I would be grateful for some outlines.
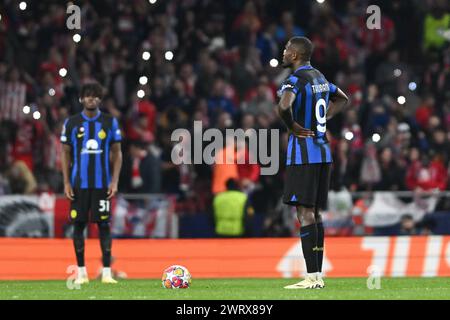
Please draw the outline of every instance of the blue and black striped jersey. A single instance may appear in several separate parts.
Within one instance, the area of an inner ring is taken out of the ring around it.
[[[111,144],[121,141],[121,132],[117,120],[110,115],[104,114],[100,112],[93,118],[87,117],[83,112],[66,119],[61,134],[61,143],[72,146],[71,171],[71,184],[73,188],[90,189],[102,189],[108,187],[111,180],[110,163],[110,157],[109,155]]]
[[[287,154],[287,165],[297,165],[319,163],[328,163],[332,162],[332,158],[329,143],[326,136],[326,114],[330,97],[336,93],[337,87],[333,84],[327,81],[321,72],[309,65],[299,68],[283,82],[278,93],[280,97],[284,91],[290,91],[294,93],[296,97],[292,106],[292,112],[294,120],[303,127],[311,130],[315,132],[315,137],[299,138],[291,134],[289,135]]]

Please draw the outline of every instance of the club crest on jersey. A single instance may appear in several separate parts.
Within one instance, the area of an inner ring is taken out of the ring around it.
[[[82,148],[81,153],[82,154],[96,154],[104,152],[102,151],[104,150],[99,150],[99,146],[98,142],[94,139],[88,139],[86,143],[84,148]]]
[[[102,128],[98,133],[98,137],[103,140],[104,139],[106,138],[106,134],[104,130]]]

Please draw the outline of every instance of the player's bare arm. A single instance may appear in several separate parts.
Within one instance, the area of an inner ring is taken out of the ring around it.
[[[335,116],[337,114],[343,111],[347,105],[349,100],[348,96],[344,93],[341,89],[337,88],[336,94],[330,97],[329,106],[327,112],[326,119],[328,120]]]
[[[64,193],[67,198],[71,200],[74,200],[74,194],[72,186],[70,182],[69,176],[71,160],[71,146],[64,144],[63,145],[63,151],[61,157],[61,163],[63,176],[64,184]]]
[[[277,108],[278,114],[283,121],[287,128],[296,136],[300,138],[312,137],[314,136],[314,132],[301,126],[294,121],[292,113],[292,104],[296,97],[294,93],[289,91],[285,91],[281,96],[281,98]]]
[[[109,186],[108,187],[108,194],[107,199],[110,199],[117,193],[118,189],[118,184],[119,176],[122,164],[122,157],[121,144],[119,143],[114,143],[111,147],[111,151],[110,155],[113,168],[113,170],[111,182]]]

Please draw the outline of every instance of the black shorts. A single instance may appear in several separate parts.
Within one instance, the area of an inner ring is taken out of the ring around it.
[[[286,167],[286,177],[284,189],[283,202],[286,204],[294,206],[303,206],[311,208],[314,207],[321,209],[326,209],[327,207],[328,192],[330,183],[331,163],[318,163],[316,164],[293,165]]]
[[[73,222],[98,222],[109,221],[111,216],[111,201],[107,199],[107,189],[74,189],[75,196],[73,201],[71,201],[70,220]]]

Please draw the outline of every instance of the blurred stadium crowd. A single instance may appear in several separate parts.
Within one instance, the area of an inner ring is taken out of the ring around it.
[[[351,108],[328,123],[334,161],[332,190],[340,190],[344,187],[351,191],[378,190],[448,190],[450,135],[450,40],[444,37],[444,31],[450,29],[449,2],[444,0],[343,1],[277,0],[184,0],[130,1],[120,0],[74,1],[81,9],[81,30],[67,30],[66,4],[62,1],[28,1],[24,11],[16,0],[3,0],[0,8],[0,194],[30,194],[46,191],[62,193],[59,137],[63,121],[67,116],[82,111],[77,96],[82,85],[97,80],[106,88],[102,108],[119,119],[125,136],[123,169],[119,188],[122,193],[175,193],[179,195],[178,210],[188,214],[210,211],[213,194],[224,189],[225,178],[238,178],[243,189],[249,191],[255,211],[276,216],[283,187],[283,168],[287,139],[285,129],[274,112],[278,85],[290,72],[277,66],[286,42],[292,36],[308,36],[315,45],[312,63],[351,97]],[[280,171],[276,176],[259,176],[259,165],[212,166],[204,165],[174,165],[171,160],[171,132],[178,128],[192,128],[193,120],[201,120],[204,128],[269,128],[281,130]],[[381,30],[368,30],[366,8],[370,3],[381,7]]]

